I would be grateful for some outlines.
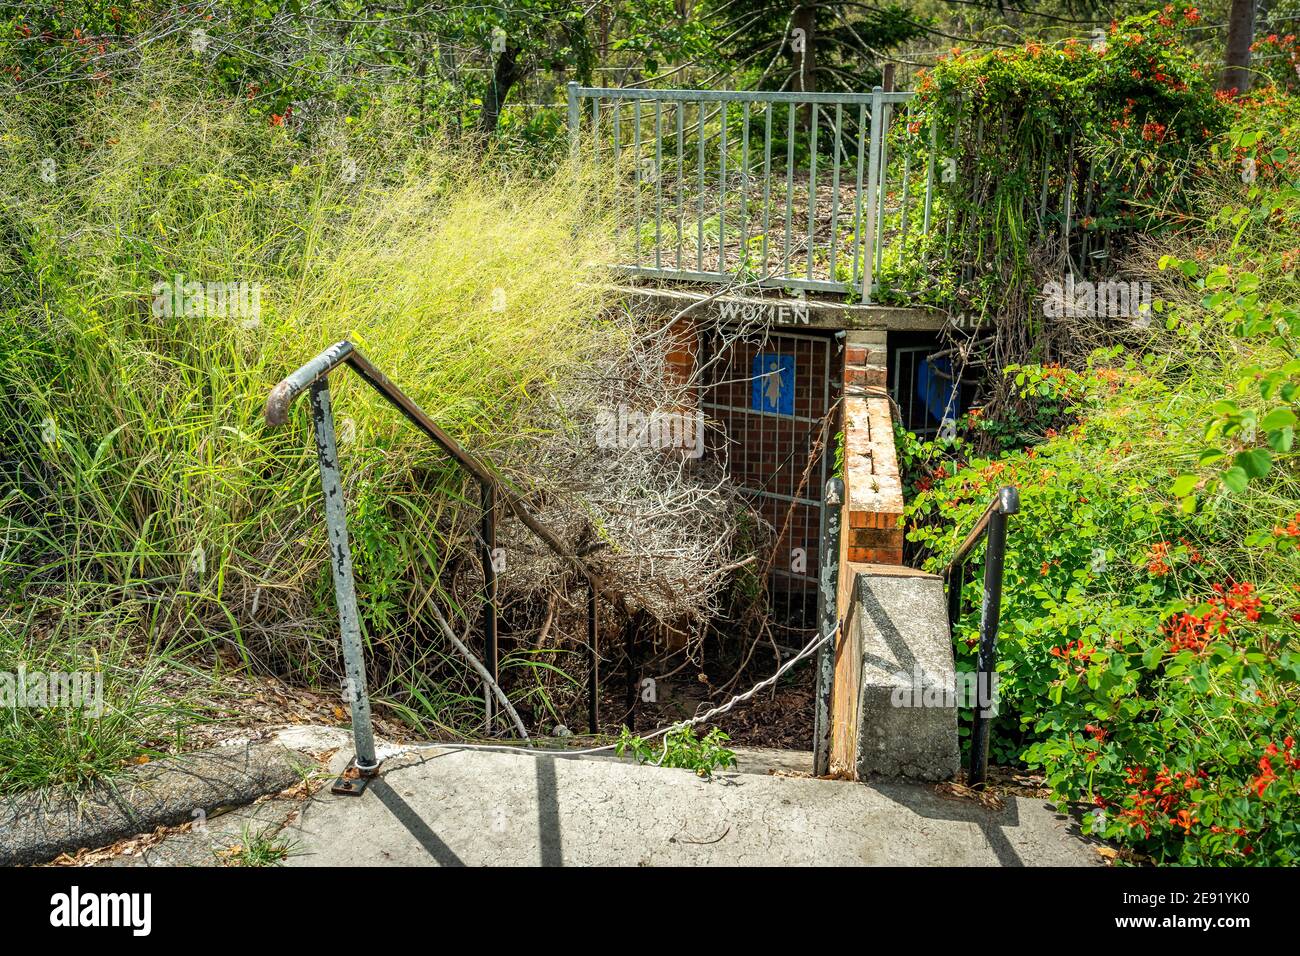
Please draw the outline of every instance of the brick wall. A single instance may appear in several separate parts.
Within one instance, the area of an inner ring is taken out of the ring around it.
[[[845,459],[847,559],[852,562],[899,565],[903,563],[903,532],[900,522],[903,511],[902,489],[895,448],[890,403],[885,389],[886,375],[885,332],[848,332],[846,344],[845,384]]]

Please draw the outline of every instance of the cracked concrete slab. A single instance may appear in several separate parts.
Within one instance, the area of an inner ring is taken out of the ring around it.
[[[533,756],[498,752],[411,748],[382,742],[384,773],[361,798],[332,795],[325,787],[306,799],[282,795],[208,819],[206,827],[173,833],[136,851],[103,862],[117,866],[214,865],[252,833],[269,834],[288,849],[287,865],[740,865],[1097,865],[1101,860],[1073,823],[1042,800],[1012,797],[998,811],[938,794],[932,785],[906,782],[858,783],[810,778],[811,753],[738,749],[740,767],[706,782],[689,771],[640,766],[616,757]],[[278,732],[275,743],[320,762],[318,782],[343,769],[351,752],[348,733],[338,728],[294,727]]]
[[[1041,799],[1010,798],[1000,811],[938,795],[930,785],[907,783],[857,783],[794,777],[727,773],[706,782],[691,772],[632,765],[626,762],[504,753],[436,750],[393,760],[361,798],[318,793],[282,832],[295,848],[288,865],[737,865],[1091,865],[1100,859],[1069,821]]]
[[[297,752],[273,743],[238,743],[166,759],[129,770],[125,775],[80,793],[54,792],[26,794],[8,799],[0,809],[0,865],[40,863],[83,847],[98,847],[161,827],[193,821],[197,815],[215,816],[226,809],[248,803],[264,795],[279,792],[298,782],[312,769]]]

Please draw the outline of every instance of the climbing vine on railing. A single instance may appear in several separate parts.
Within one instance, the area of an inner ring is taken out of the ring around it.
[[[1160,12],[1127,19],[1087,43],[1072,39],[1058,46],[1029,42],[1023,48],[976,55],[955,48],[919,83],[916,116],[906,133],[919,141],[933,141],[937,168],[935,204],[939,227],[918,256],[930,259],[925,272],[956,277],[945,305],[976,347],[966,352],[967,361],[998,368],[1010,362],[1080,358],[1087,353],[1076,322],[1050,320],[1038,297],[1049,282],[1117,276],[1133,237],[1183,224],[1197,157],[1224,127],[1223,106],[1215,97],[1212,76],[1179,41],[1177,30],[1200,18],[1194,9],[1169,6]],[[893,268],[901,274],[915,265],[901,260]]]

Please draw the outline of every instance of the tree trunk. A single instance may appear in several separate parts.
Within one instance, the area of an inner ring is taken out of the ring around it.
[[[815,24],[816,6],[811,4],[801,4],[795,8],[791,23],[791,54],[794,71],[793,89],[798,92],[816,92],[815,65]],[[812,109],[810,104],[801,110],[803,126],[807,129],[811,124]]]
[[[482,109],[479,122],[479,130],[484,135],[490,135],[495,131],[502,108],[511,89],[523,76],[523,70],[519,63],[520,48],[507,44],[497,59],[492,79],[488,88],[484,93]]]
[[[1220,90],[1231,90],[1235,88],[1239,93],[1246,93],[1252,84],[1249,69],[1251,58],[1250,48],[1254,39],[1256,0],[1232,0],[1228,18],[1228,37],[1224,68],[1220,84]]]

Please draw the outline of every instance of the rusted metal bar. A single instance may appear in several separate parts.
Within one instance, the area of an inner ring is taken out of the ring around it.
[[[596,578],[598,589],[605,593],[603,584],[585,564],[572,555],[560,540],[534,517],[520,497],[508,488],[484,465],[430,419],[427,414],[376,368],[347,340],[333,346],[290,375],[273,389],[265,413],[268,424],[275,426],[285,423],[289,405],[310,384],[341,364],[347,364],[481,484],[489,484],[494,487],[502,503],[555,554],[569,562],[571,566],[589,580]]]
[[[340,632],[344,661],[343,697],[350,706],[355,750],[355,756],[347,771],[334,783],[335,792],[358,796],[365,788],[366,781],[377,773],[379,765],[376,755],[364,663],[359,614],[346,522],[346,509],[338,457],[328,382],[321,372],[310,383],[311,405],[330,547],[330,560],[340,624]]]
[[[599,659],[598,642],[597,593],[594,584],[589,581],[587,616],[588,631],[587,636],[589,669],[587,695],[589,733],[596,734],[599,730]]]
[[[316,381],[344,362],[355,350],[351,342],[345,340],[331,346],[288,376],[273,388],[266,403],[264,415],[268,424],[274,427],[282,426],[287,419],[288,410],[292,403]]]
[[[957,550],[948,565],[946,573],[950,573],[954,567],[964,562],[971,550],[975,547],[994,514],[1000,511],[1004,514],[1013,514],[1019,511],[1019,500],[1018,491],[1012,487],[1003,487],[981,515],[972,529]]]
[[[497,509],[495,489],[491,484],[481,484],[481,509],[480,532],[483,546],[482,557],[484,612],[484,664],[493,681],[500,685],[498,654],[498,614],[496,573],[497,569],[496,528],[496,513]],[[491,688],[485,686],[484,693],[486,727],[491,730],[494,716],[495,702]]]
[[[376,368],[347,340],[334,344],[281,381],[269,394],[264,414],[269,426],[284,425],[293,401],[307,390],[311,390],[313,415],[331,545],[332,562],[348,683],[344,688],[357,697],[353,709],[357,755],[354,766],[362,778],[377,771],[362,653],[359,616],[346,530],[346,508],[339,469],[327,377],[332,370],[345,363],[474,478],[480,484],[482,511],[480,530],[483,552],[485,618],[486,668],[495,682],[498,678],[496,575],[496,530],[498,503],[504,503],[520,522],[584,578],[588,585],[588,634],[592,668],[589,678],[589,719],[594,732],[597,723],[598,661],[597,595],[601,595],[623,607],[621,597],[608,591],[600,577],[566,547],[561,540],[533,516],[526,504],[489,469],[434,423],[427,414]],[[358,774],[349,774],[336,783],[341,792],[360,792],[365,786],[354,783]],[[489,699],[486,708],[490,725],[493,707]]]
[[[814,718],[814,776],[828,775],[832,726],[831,720],[835,662],[839,635],[838,596],[842,506],[844,499],[844,482],[835,476],[826,482],[824,498],[825,531],[818,549],[819,583],[817,619],[819,637],[834,632],[835,637],[821,647],[817,657],[816,690]]]

